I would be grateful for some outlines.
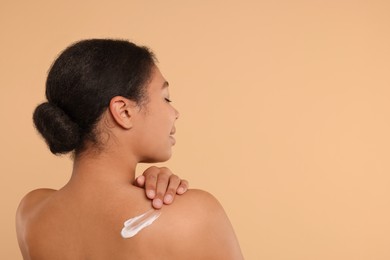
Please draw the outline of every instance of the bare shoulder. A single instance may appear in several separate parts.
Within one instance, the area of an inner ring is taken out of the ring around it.
[[[56,190],[50,189],[38,189],[30,192],[23,197],[18,207],[16,214],[16,228],[17,236],[20,248],[22,252],[23,256],[26,256],[27,246],[26,242],[31,220],[34,221],[35,217],[38,213],[44,204]]]
[[[37,189],[30,192],[23,197],[18,207],[17,212],[17,217],[24,217],[24,216],[32,213],[45,201],[57,190],[43,188],[41,189]]]
[[[214,196],[207,192],[200,190],[190,190],[185,194],[177,198],[174,204],[164,208],[160,218],[162,223],[160,226],[159,234],[163,234],[164,238],[158,238],[165,241],[165,247],[171,247],[172,252],[178,253],[177,259],[213,259],[236,260],[243,259],[239,245],[233,229],[227,216],[222,206]]]

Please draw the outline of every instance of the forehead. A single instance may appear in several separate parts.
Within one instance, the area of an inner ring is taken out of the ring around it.
[[[159,90],[167,88],[169,85],[169,84],[160,71],[157,66],[154,66],[151,79],[149,86],[149,90],[154,91],[159,91]]]

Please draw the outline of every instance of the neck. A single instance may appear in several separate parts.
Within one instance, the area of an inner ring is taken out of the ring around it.
[[[107,153],[103,152],[96,154],[86,152],[75,156],[72,175],[70,183],[78,182],[85,183],[91,183],[92,185],[96,185],[100,183],[105,184],[123,184],[127,185],[134,182],[136,166],[138,162],[135,157],[126,157],[126,158],[119,153]]]

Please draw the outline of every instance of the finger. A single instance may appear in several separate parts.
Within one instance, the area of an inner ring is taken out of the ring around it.
[[[135,185],[141,188],[143,188],[145,185],[145,179],[146,179],[144,175],[141,175],[137,177],[135,181]]]
[[[153,199],[152,204],[153,208],[157,209],[161,209],[163,205],[163,204],[162,200],[159,198],[155,198],[157,199]]]
[[[189,187],[188,181],[186,180],[181,180],[179,187],[177,189],[176,193],[180,195],[184,194],[188,189]]]
[[[164,203],[166,204],[170,204],[172,203],[174,199],[178,188],[181,182],[180,178],[176,175],[172,174],[169,179],[169,184],[167,188],[166,192],[164,196]]]
[[[151,166],[153,167],[149,167],[143,174],[145,177],[145,186],[146,196],[150,199],[154,199],[156,195],[156,191],[158,176],[160,169],[157,167]]]
[[[158,207],[163,204],[163,200],[169,184],[170,177],[172,174],[170,170],[168,168],[162,167],[161,169],[160,167],[160,172],[158,175],[157,180],[156,195],[153,201],[153,205],[155,205]]]

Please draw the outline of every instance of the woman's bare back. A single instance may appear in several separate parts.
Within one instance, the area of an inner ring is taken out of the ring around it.
[[[143,190],[132,186],[98,185],[93,184],[82,187],[69,185],[58,191],[42,189],[31,192],[22,201],[17,214],[17,229],[20,246],[25,259],[91,259],[95,260],[104,259],[220,259],[242,259],[239,247],[229,222],[221,206],[210,194],[197,190],[190,190],[184,195],[177,198],[174,204],[163,208],[160,217],[133,237],[125,239],[121,235],[123,224],[128,219],[142,214],[151,209],[150,201],[145,197]]]

